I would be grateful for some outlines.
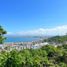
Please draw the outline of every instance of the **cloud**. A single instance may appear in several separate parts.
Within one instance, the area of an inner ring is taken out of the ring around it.
[[[12,35],[14,33],[11,32],[7,32],[8,35]]]
[[[53,28],[49,28],[43,29],[45,28],[40,28],[35,30],[31,30],[25,31],[17,32],[14,34],[20,35],[65,35],[67,32],[67,25],[62,25],[64,26],[60,26]],[[14,33],[9,32],[8,34],[12,34]]]

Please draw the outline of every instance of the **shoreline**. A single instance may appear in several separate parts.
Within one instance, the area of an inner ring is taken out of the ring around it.
[[[5,44],[8,43],[6,44],[11,43],[34,43],[32,42],[37,43],[41,42],[40,43],[43,41],[43,38],[40,38],[40,39],[33,41],[23,41],[11,42],[4,42]]]
[[[41,41],[46,38],[35,37],[25,38],[9,38],[11,37],[7,38],[4,42],[5,43],[12,43],[25,42],[36,42]]]

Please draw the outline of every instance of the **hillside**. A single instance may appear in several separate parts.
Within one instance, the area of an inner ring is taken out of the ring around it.
[[[44,39],[44,42],[50,42],[61,43],[66,43],[67,41],[67,35],[63,35],[65,36],[57,36],[51,37],[47,39]]]

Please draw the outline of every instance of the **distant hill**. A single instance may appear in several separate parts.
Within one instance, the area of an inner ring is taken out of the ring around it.
[[[41,36],[37,35],[39,36],[29,35],[24,35],[26,36],[20,35],[6,35],[6,37],[16,37],[14,38],[19,37],[30,38],[42,38],[46,39],[50,37],[52,36]]]
[[[65,36],[57,36],[51,37],[47,39],[44,39],[44,42],[47,42],[45,41],[50,42],[61,43],[67,42],[67,35],[63,35]]]

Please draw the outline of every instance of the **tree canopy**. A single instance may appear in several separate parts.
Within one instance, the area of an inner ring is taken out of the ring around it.
[[[46,46],[41,47],[43,48],[35,49],[25,49],[20,51],[16,50],[13,50],[9,52],[4,51],[0,52],[0,67],[67,67],[67,48],[66,50],[67,46],[67,45],[64,45],[56,47],[50,45],[46,45]]]
[[[4,34],[8,33],[2,28],[4,27],[0,26],[0,44],[2,44],[6,38],[5,39]]]

